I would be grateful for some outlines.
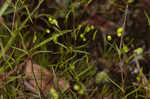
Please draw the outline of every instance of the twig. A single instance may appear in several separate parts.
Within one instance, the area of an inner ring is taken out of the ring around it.
[[[122,48],[124,35],[125,33],[125,28],[127,19],[128,11],[128,3],[126,6],[124,19],[122,27],[123,28],[123,32],[121,36],[120,45],[120,50]]]
[[[122,27],[123,29],[122,36],[121,34],[120,46],[119,47],[121,51],[124,41],[123,43],[123,40],[125,32],[125,28],[127,19],[128,11],[128,3],[127,3],[125,11],[124,19]],[[120,67],[121,71],[123,71],[122,65],[123,67],[124,63],[124,55],[121,59],[120,57],[120,63],[121,61]],[[124,81],[125,82],[123,78],[124,78],[123,73],[123,72],[121,72],[122,84],[123,85],[124,85]]]
[[[31,59],[31,65],[32,63],[31,67],[32,65],[32,73],[37,87],[40,93],[39,96],[40,94],[40,99],[42,99],[41,95],[42,95],[44,99],[46,99],[44,94],[39,86],[39,85],[38,81],[34,72],[34,69],[33,64]]]
[[[143,72],[141,72],[142,82],[144,86],[147,85],[148,85],[148,81]],[[137,56],[135,56],[135,60],[138,71],[139,73],[140,71],[140,66],[139,62],[137,58]]]

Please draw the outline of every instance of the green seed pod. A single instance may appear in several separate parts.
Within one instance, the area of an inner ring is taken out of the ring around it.
[[[121,37],[122,33],[123,32],[117,32],[117,36],[120,37]]]
[[[127,53],[129,49],[128,48],[126,45],[124,45],[123,50],[126,54]]]
[[[80,34],[80,38],[84,38],[84,34],[82,34],[84,33]]]
[[[73,70],[75,69],[75,66],[74,65],[70,65],[70,69]]]
[[[117,33],[122,33],[123,31],[123,27],[121,27],[117,29]]]
[[[48,19],[51,24],[52,19],[53,20],[50,16]]]
[[[80,90],[80,86],[76,84],[73,86],[73,88],[74,90],[79,91]]]
[[[48,29],[44,30],[47,32],[45,33],[50,33],[50,30]]]
[[[113,40],[112,39],[112,38],[109,34],[107,37],[108,42],[109,41]]]

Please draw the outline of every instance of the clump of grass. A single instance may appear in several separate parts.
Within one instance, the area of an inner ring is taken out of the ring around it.
[[[6,0],[0,10],[0,15],[4,20],[4,22],[0,22],[1,24],[0,37],[0,65],[0,79],[1,97],[6,98],[10,98],[27,97],[42,98],[53,97],[53,99],[59,99],[61,95],[63,99],[64,98],[86,98],[90,99],[96,97],[107,97],[109,93],[111,98],[125,99],[129,97],[139,98],[140,97],[148,98],[149,88],[149,81],[142,68],[139,61],[143,59],[145,53],[143,48],[134,46],[133,40],[127,40],[128,35],[125,35],[126,29],[126,25],[128,13],[128,3],[132,4],[135,0],[130,0],[122,3],[127,5],[124,12],[123,24],[115,30],[115,35],[107,34],[103,36],[103,40],[99,41],[96,39],[103,35],[102,34],[99,29],[96,25],[86,24],[89,22],[79,21],[83,19],[78,15],[89,13],[87,9],[95,2],[94,0],[85,1],[87,0],[79,1],[66,1],[56,0],[53,5],[49,7],[45,6],[49,1],[40,0],[36,1],[32,4],[25,0],[15,0],[17,1]],[[53,74],[53,83],[48,92],[43,93],[40,87],[38,80],[36,76],[34,77],[38,86],[37,92],[31,92],[31,90],[25,90],[24,85],[27,78],[24,72],[25,65],[27,60],[32,59],[33,61],[46,69]],[[60,90],[61,88],[57,88],[59,81],[58,82],[59,76],[67,80],[70,86],[69,89]],[[138,70],[135,76],[136,80],[132,80],[133,78],[128,74],[132,74],[133,70],[129,71],[131,66]],[[124,5],[119,6],[119,2],[118,4],[117,1],[113,1],[115,5],[107,4],[110,6],[120,7],[120,9],[124,9]],[[89,52],[95,48],[89,50],[90,46],[95,46],[99,50],[94,50],[93,53]],[[145,15],[149,24],[149,18],[147,13],[145,11]],[[104,46],[98,42],[104,41]],[[107,14],[104,10],[102,14]],[[46,10],[51,8],[50,12]],[[94,17],[95,11],[94,14],[89,17]],[[94,56],[94,52],[96,52],[96,55]],[[81,18],[78,22],[78,18]]]

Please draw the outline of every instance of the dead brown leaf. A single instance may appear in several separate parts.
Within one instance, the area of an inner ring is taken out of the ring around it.
[[[25,73],[28,78],[28,84],[32,85],[32,88],[30,88],[31,91],[36,92],[38,91],[38,86],[41,90],[42,91],[46,91],[46,89],[50,87],[52,83],[52,79],[53,77],[52,73],[48,71],[48,70],[37,64],[32,64],[31,60],[29,60],[26,64]]]
[[[70,88],[70,84],[66,81],[64,80],[66,79],[57,77],[58,78],[58,82],[60,89],[58,87],[55,83],[54,85],[53,78],[53,74],[43,67],[37,64],[34,64],[30,61],[32,60],[28,60],[26,64],[25,71],[25,73],[28,78],[25,82],[25,84],[28,89],[29,90],[33,92],[38,92],[39,88],[40,88],[40,89],[43,93],[48,92],[51,87],[55,87],[57,89],[62,90],[62,89],[66,91],[67,90]]]

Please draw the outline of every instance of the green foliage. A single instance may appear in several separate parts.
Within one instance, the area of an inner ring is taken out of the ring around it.
[[[135,56],[140,62],[140,58],[144,59],[145,51],[144,46],[136,48],[136,44],[132,42],[130,34],[124,37],[122,32],[128,32],[125,26],[120,26],[117,30],[113,31],[107,31],[110,33],[101,33],[109,29],[109,25],[116,28],[118,23],[113,21],[114,16],[110,16],[114,13],[114,7],[116,11],[115,15],[125,12],[124,9],[124,4],[129,4],[135,2],[135,0],[121,1],[119,2],[115,0],[110,1],[103,4],[97,5],[98,1],[90,0],[38,0],[40,1],[34,0],[29,1],[27,0],[17,0],[12,2],[11,0],[6,0],[0,9],[0,26],[1,30],[0,31],[0,78],[1,97],[11,99],[16,99],[20,96],[27,97],[33,97],[44,98],[50,95],[54,99],[60,99],[60,95],[62,99],[80,99],[84,97],[90,99],[96,97],[97,93],[101,96],[105,96],[109,93],[114,94],[115,99],[120,99],[120,97],[127,98],[135,94],[141,94],[137,92],[143,92],[142,95],[147,94],[147,85],[149,89],[149,84],[144,86],[140,83],[144,69],[142,69],[138,72],[134,82],[130,81],[130,76],[128,72],[132,74],[133,71],[127,71],[132,67],[136,67],[133,65],[138,65],[138,62],[135,61]],[[48,72],[52,73],[52,79],[51,88],[49,88],[49,92],[42,93],[43,90],[42,87],[36,92],[25,91],[23,84],[26,79],[24,71],[26,65],[25,61],[30,59],[34,61],[33,62],[45,67]],[[59,82],[59,77],[65,78],[69,83],[69,88],[64,88],[62,89],[57,86]],[[150,20],[147,12],[144,12],[147,19],[148,25],[150,25]],[[96,9],[95,11],[91,12],[91,9]],[[24,63],[21,68],[20,64]],[[110,14],[107,18],[106,16]],[[127,41],[127,36],[129,37]],[[137,85],[132,84],[136,83]],[[117,16],[118,18],[121,16]],[[130,87],[134,87],[133,89]]]

